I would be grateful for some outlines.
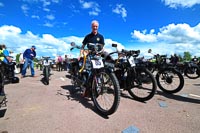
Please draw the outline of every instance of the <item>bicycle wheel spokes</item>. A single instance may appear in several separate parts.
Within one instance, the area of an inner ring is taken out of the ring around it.
[[[103,72],[98,73],[93,79],[92,86],[92,97],[94,104],[98,111],[104,115],[110,115],[114,113],[117,109],[120,101],[120,89],[118,81],[116,77],[113,73],[110,73],[102,71]]]
[[[162,71],[161,71],[159,75],[156,76],[158,83],[159,88],[165,92],[170,93],[175,93],[179,91],[183,88],[184,83],[184,79],[180,72],[173,70],[164,70]]]
[[[95,90],[97,90],[93,94],[97,95],[95,97],[96,100],[95,100],[98,106],[104,110],[108,110],[112,107],[114,100],[114,87],[110,79],[109,75],[108,75],[105,73],[100,73],[100,75],[97,75],[93,81],[93,87],[96,87],[92,89]]]
[[[155,79],[152,74],[153,73],[151,73],[147,70],[142,70],[137,72],[137,76],[134,80],[134,87],[128,90],[129,94],[136,100],[141,101],[146,101],[152,98],[154,95],[157,88],[156,80]]]

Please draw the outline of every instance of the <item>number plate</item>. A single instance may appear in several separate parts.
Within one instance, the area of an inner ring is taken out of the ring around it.
[[[50,63],[48,61],[44,61],[43,64],[45,66],[49,65]]]
[[[131,67],[136,66],[135,62],[133,57],[130,57],[128,60],[131,66]]]
[[[104,67],[103,61],[101,60],[90,60],[92,61],[92,65],[94,69],[98,69]]]

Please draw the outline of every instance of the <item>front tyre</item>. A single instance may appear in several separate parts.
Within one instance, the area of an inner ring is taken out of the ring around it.
[[[120,99],[120,87],[117,79],[114,73],[112,73],[102,72],[104,71],[100,72],[93,77],[92,86],[92,98],[94,105],[101,114],[106,115],[110,115],[114,113],[117,109],[119,105]]]
[[[175,70],[176,69],[172,69],[168,68],[170,69],[164,69],[158,72],[156,76],[157,84],[158,86],[162,91],[170,94],[179,92],[183,87],[184,85],[184,78],[181,73]]]
[[[44,81],[46,85],[49,85],[49,72],[48,67],[45,67],[44,70]]]
[[[135,100],[143,102],[149,100],[154,96],[157,89],[157,85],[156,80],[153,75],[149,70],[142,68],[136,68],[135,72],[131,72],[130,78],[127,79],[131,79],[130,84],[128,90],[129,93]],[[131,74],[136,74],[134,75]]]
[[[187,67],[185,71],[184,72],[185,76],[186,76],[191,79],[196,79],[200,77],[199,70],[200,72],[200,68],[197,66],[190,66],[192,67]]]

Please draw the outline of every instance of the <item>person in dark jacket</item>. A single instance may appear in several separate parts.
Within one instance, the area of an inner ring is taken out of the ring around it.
[[[22,78],[25,77],[26,73],[26,68],[27,70],[28,65],[30,65],[31,71],[31,76],[34,77],[35,76],[34,65],[34,61],[33,60],[36,56],[36,50],[35,52],[36,48],[37,47],[33,46],[29,49],[26,49],[24,53],[23,52],[24,63],[22,71],[22,76],[21,74]]]

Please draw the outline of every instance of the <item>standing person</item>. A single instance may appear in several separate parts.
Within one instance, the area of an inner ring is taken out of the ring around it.
[[[84,48],[86,44],[91,43],[98,43],[104,45],[105,45],[104,40],[103,34],[102,36],[98,31],[99,26],[99,22],[95,20],[94,19],[91,23],[91,26],[92,32],[85,36],[85,37],[82,43],[83,45],[82,46],[82,50]]]
[[[58,66],[58,71],[62,71],[62,66],[63,60],[61,56],[58,56],[58,64],[57,62]]]
[[[31,76],[34,77],[35,76],[34,65],[34,61],[33,60],[36,56],[36,50],[35,52],[36,48],[37,47],[33,46],[29,49],[26,49],[24,53],[23,54],[24,62],[25,60],[22,71],[22,76],[21,74],[22,78],[25,77],[26,73],[26,68],[27,70],[28,65],[30,65],[31,71]]]
[[[22,73],[23,66],[24,64],[24,60],[23,53],[20,53],[19,60],[20,73]]]
[[[99,22],[97,20],[93,20],[91,23],[91,29],[92,29],[91,33],[87,34],[84,39],[82,43],[82,48],[81,46],[80,54],[82,55],[84,47],[89,43],[95,43],[102,44],[103,46],[105,45],[104,40],[103,34],[102,36],[98,31],[99,26]],[[84,97],[88,95],[88,88],[85,88],[85,89],[82,95],[84,96]],[[106,53],[105,51],[104,54]]]
[[[191,61],[195,62],[194,63],[198,64],[199,60],[195,55],[194,58],[193,57]]]
[[[7,63],[12,62],[12,58],[10,56],[10,52],[6,49],[6,45],[4,43],[2,46],[3,53],[5,57],[3,61],[4,63],[9,64]]]

